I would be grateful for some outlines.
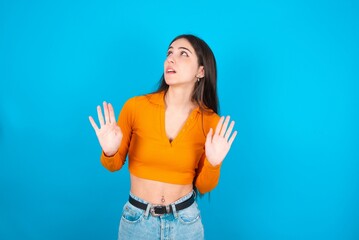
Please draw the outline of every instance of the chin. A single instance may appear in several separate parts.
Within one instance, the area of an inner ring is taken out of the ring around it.
[[[172,85],[176,84],[176,81],[172,79],[165,78],[165,81],[167,85]]]

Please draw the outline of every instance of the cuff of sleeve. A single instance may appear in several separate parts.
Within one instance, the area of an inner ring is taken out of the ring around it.
[[[222,163],[218,165],[214,166],[209,162],[207,158],[206,157],[204,163],[204,167],[205,167],[210,170],[214,170],[215,171],[220,169]]]
[[[119,151],[117,151],[114,155],[110,156],[105,155],[105,154],[102,150],[102,153],[101,158],[104,159],[111,160],[115,158],[119,153]]]

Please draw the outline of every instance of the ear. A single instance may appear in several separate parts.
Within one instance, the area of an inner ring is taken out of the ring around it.
[[[204,66],[199,66],[196,76],[198,78],[203,78],[205,75]]]

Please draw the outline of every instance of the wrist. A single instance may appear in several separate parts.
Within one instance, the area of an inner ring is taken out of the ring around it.
[[[109,157],[113,157],[117,152],[118,151],[112,152],[107,152],[103,151],[104,156]]]
[[[211,161],[210,159],[206,158],[207,161],[205,161],[205,165],[207,165],[207,166],[212,168],[216,168],[220,167],[221,163],[221,161],[217,162],[219,161]]]

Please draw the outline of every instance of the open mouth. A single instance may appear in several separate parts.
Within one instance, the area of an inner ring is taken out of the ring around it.
[[[174,69],[170,68],[169,67],[166,71],[166,73],[171,74],[176,73],[176,71]]]

